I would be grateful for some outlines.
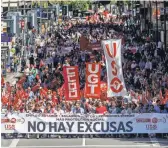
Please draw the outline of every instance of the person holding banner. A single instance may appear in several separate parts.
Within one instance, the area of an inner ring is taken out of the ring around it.
[[[57,104],[56,109],[54,112],[55,114],[60,115],[65,114],[65,111],[61,109],[61,107],[62,106],[58,105]]]
[[[53,108],[52,107],[51,103],[48,102],[46,105],[46,107],[44,111],[44,113],[49,113],[53,114],[55,112]]]
[[[80,104],[78,103],[77,102],[75,106],[72,110],[72,113],[77,114],[84,114],[84,110],[81,106],[80,108]]]
[[[32,112],[35,113],[42,113],[42,109],[41,111],[40,106],[39,104],[35,104],[35,107]],[[37,137],[35,138],[40,139],[38,138],[43,136],[42,135],[37,134]],[[28,138],[29,138],[29,137],[28,136]]]
[[[107,113],[107,109],[104,105],[103,107],[101,100],[99,103],[98,101],[98,107],[96,109],[96,113],[99,114],[106,114]]]

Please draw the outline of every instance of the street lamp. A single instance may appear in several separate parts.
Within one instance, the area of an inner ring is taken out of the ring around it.
[[[153,2],[155,3],[156,13],[156,46],[158,43],[158,2],[157,1]]]
[[[167,26],[166,22],[166,19],[167,15],[168,15],[166,11],[166,6],[168,5],[168,1],[167,4],[165,0],[164,3],[164,44],[165,50],[166,52],[167,45],[166,41],[167,33],[166,24]]]

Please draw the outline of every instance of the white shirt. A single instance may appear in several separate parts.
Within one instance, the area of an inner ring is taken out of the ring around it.
[[[121,112],[121,114],[127,114],[127,109],[123,109]]]
[[[24,71],[26,75],[29,75],[30,72],[29,68],[26,68]]]
[[[131,69],[133,69],[138,65],[136,63],[132,63],[131,65]]]
[[[152,67],[152,63],[150,62],[146,62],[145,67],[145,69],[150,69],[151,71]]]
[[[64,114],[66,113],[62,110],[57,111],[59,110],[55,110],[54,113],[58,115]]]
[[[136,83],[139,78],[139,75],[135,75],[134,78],[134,83]]]
[[[70,64],[68,62],[67,64],[63,64],[63,66],[70,66]]]
[[[159,41],[158,44],[158,48],[160,48],[161,50],[162,46],[162,42]]]

